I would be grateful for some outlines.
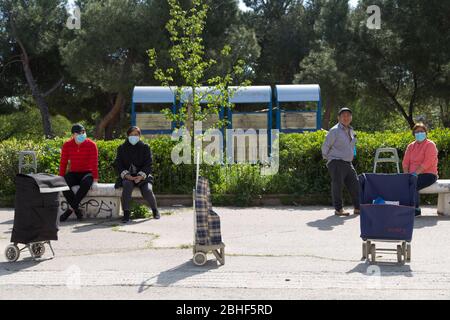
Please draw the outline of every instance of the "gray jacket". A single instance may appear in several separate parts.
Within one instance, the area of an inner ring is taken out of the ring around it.
[[[327,160],[327,164],[334,160],[341,160],[349,162],[353,161],[355,149],[357,138],[356,140],[356,135],[351,125],[347,130],[340,122],[330,129],[322,146],[322,152],[323,158]]]

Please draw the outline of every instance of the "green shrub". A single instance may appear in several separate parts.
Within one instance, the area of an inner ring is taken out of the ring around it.
[[[299,134],[280,134],[280,163],[279,172],[272,176],[260,176],[258,165],[244,165],[240,164],[217,166],[201,165],[201,174],[209,179],[213,198],[222,203],[237,205],[247,205],[255,198],[262,197],[266,194],[289,194],[288,200],[297,199],[303,204],[330,204],[330,178],[321,153],[321,147],[326,135],[325,130],[316,132]],[[6,198],[10,202],[14,193],[14,177],[18,170],[18,150],[36,150],[38,157],[38,172],[58,174],[60,151],[64,138],[40,141],[12,139],[0,142],[0,201]],[[195,183],[195,165],[174,165],[171,160],[171,151],[176,142],[171,141],[170,137],[159,137],[148,141],[153,154],[154,189],[156,193],[185,194],[191,193]],[[372,172],[375,152],[378,147],[396,147],[402,159],[404,151],[413,138],[410,132],[394,133],[388,131],[373,133],[358,132],[357,156],[354,162],[357,173]],[[99,168],[100,182],[114,183],[117,176],[113,164],[117,148],[124,140],[97,141],[99,152]],[[429,138],[436,143],[439,151],[439,173],[441,178],[450,178],[450,129],[437,129],[429,133]],[[393,172],[394,166],[380,166],[379,172]]]
[[[150,211],[146,205],[135,203],[137,202],[132,201],[131,206],[131,218],[134,219],[140,219],[149,218],[150,216]]]
[[[37,138],[43,138],[44,136],[43,129],[41,123],[41,116],[37,107],[25,107],[22,109],[9,114],[0,114],[0,141],[3,141],[13,137],[20,139]],[[61,115],[51,116],[50,119],[54,135],[58,137],[63,137],[70,134],[71,122],[65,117]]]

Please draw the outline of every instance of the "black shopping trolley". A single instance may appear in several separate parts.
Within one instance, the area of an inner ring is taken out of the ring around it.
[[[363,174],[359,176],[361,209],[360,224],[361,231],[363,259],[369,262],[376,262],[376,258],[377,250],[382,252],[391,253],[396,253],[398,263],[410,262],[411,258],[411,243],[414,225],[416,197],[416,191],[417,177],[410,174]],[[388,248],[376,248],[375,242],[386,242],[397,243],[396,249]]]
[[[58,225],[57,221],[59,205],[59,192],[69,190],[64,178],[49,174],[18,174],[15,179],[16,192],[15,197],[15,207],[14,222],[11,237],[11,244],[7,246],[5,253],[6,259],[11,262],[17,261],[21,251],[28,249],[33,259],[41,258],[45,252],[45,244],[48,244],[54,257],[54,252],[51,245],[51,240],[57,240]],[[24,244],[25,246],[19,250],[18,244]]]

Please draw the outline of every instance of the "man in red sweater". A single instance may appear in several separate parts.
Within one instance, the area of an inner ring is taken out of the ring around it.
[[[71,190],[63,192],[70,206],[60,217],[61,222],[66,221],[71,214],[75,212],[78,220],[81,221],[83,216],[79,208],[80,203],[86,195],[94,182],[98,182],[98,150],[95,142],[87,138],[85,128],[79,124],[75,124],[72,128],[72,138],[64,143],[62,148],[60,164],[59,175],[64,177],[69,188],[75,185],[81,186],[76,194]],[[69,163],[69,172],[67,172],[67,167]]]

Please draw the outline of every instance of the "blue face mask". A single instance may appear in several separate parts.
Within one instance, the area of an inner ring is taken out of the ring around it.
[[[135,145],[140,141],[140,137],[138,136],[129,136],[128,139],[129,143],[133,145]]]
[[[421,142],[423,142],[426,138],[426,133],[424,132],[417,132],[419,133],[415,133],[415,135],[416,141]]]
[[[81,144],[82,143],[86,140],[87,137],[85,133],[83,134],[78,134],[75,138],[77,142]]]

